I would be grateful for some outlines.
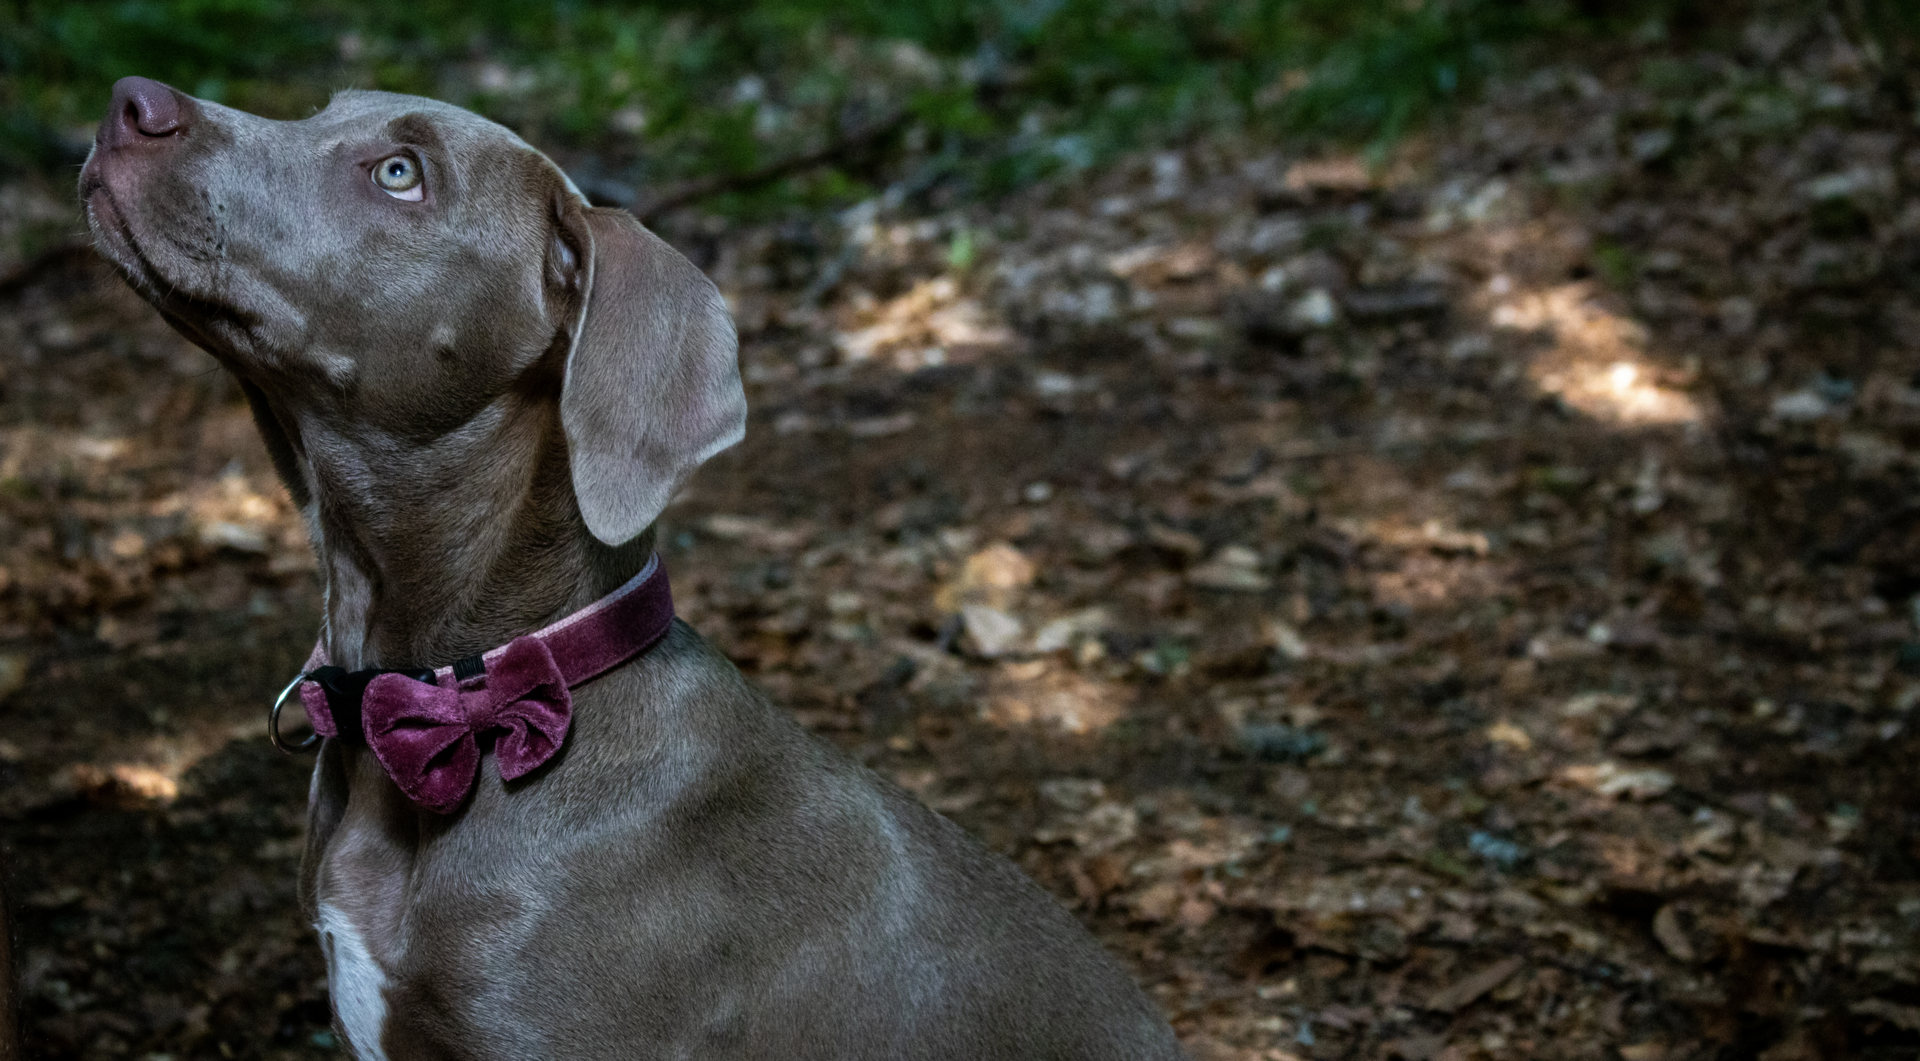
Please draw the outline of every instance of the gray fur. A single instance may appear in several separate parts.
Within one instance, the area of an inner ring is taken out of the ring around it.
[[[348,667],[446,662],[505,642],[605,595],[645,563],[659,506],[702,459],[737,440],[744,409],[724,305],[699,272],[626,216],[588,208],[556,166],[501,127],[442,103],[391,94],[348,92],[304,122],[270,122],[132,78],[121,83],[81,186],[99,247],[168,320],[240,377],[280,474],[309,522],[327,592],[324,639],[332,660]],[[410,805],[364,749],[327,742],[316,764],[302,892],[324,933],[344,1035],[361,1058],[1176,1059],[1182,1053],[1157,1009],[1053,898],[952,824],[801,729],[689,628],[679,623],[650,654],[575,691],[575,728],[559,757],[523,781],[504,785],[489,757],[470,803],[444,818]],[[369,167],[402,148],[425,159],[426,200],[402,204],[369,184]]]

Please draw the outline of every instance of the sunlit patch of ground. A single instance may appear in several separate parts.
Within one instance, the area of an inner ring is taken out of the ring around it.
[[[1124,686],[1086,677],[1042,659],[1004,663],[989,682],[988,700],[982,711],[983,720],[1002,727],[1046,726],[1076,735],[1096,734],[1124,718],[1135,691]]]
[[[1622,425],[1687,425],[1697,423],[1703,414],[1696,401],[1685,392],[1660,383],[1661,370],[1646,357],[1647,330],[1642,325],[1606,307],[1588,283],[1581,282],[1507,296],[1494,307],[1489,319],[1498,328],[1544,334],[1551,346],[1533,358],[1527,370],[1529,378],[1545,393],[1555,395],[1574,409],[1608,423]]]
[[[976,300],[961,295],[958,285],[948,277],[922,281],[902,295],[879,304],[857,300],[848,309],[849,327],[835,336],[836,345],[846,362],[858,364],[883,357],[898,370],[907,372],[949,364],[967,364],[986,354],[1004,351],[1016,344],[1016,335]]]

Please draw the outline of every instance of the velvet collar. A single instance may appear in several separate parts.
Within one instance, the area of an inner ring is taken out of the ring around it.
[[[282,704],[296,688],[316,733],[300,749],[323,737],[369,746],[399,787],[423,807],[443,814],[456,810],[473,788],[484,743],[493,748],[503,780],[516,780],[548,761],[563,745],[572,718],[570,690],[647,651],[664,636],[675,616],[667,577],[655,554],[639,574],[610,595],[546,627],[482,654],[435,668],[374,668],[350,672],[329,664],[323,645],[317,645],[303,672],[274,705],[269,734],[278,748],[295,751],[279,737],[278,717]]]

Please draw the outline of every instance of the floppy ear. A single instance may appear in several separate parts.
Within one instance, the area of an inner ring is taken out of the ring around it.
[[[692,263],[623,210],[580,208],[575,201],[561,218],[562,237],[585,246],[587,302],[567,360],[559,409],[570,452],[572,482],[586,526],[601,542],[620,545],[649,527],[685,479],[705,460],[744,437],[746,404],[738,367],[736,334],[720,291]]]

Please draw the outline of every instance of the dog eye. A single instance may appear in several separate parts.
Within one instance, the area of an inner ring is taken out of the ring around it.
[[[373,171],[373,181],[385,192],[395,198],[407,201],[421,201],[423,197],[422,179],[419,164],[409,155],[395,155],[378,162]]]

